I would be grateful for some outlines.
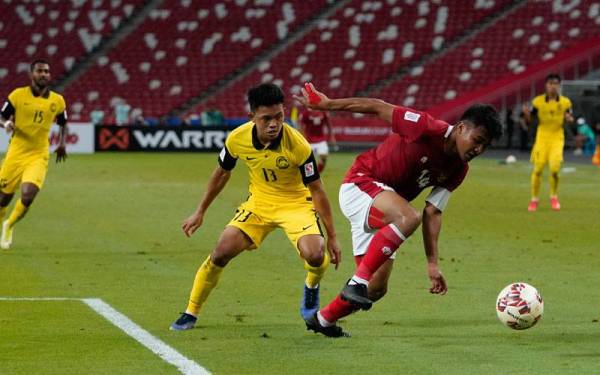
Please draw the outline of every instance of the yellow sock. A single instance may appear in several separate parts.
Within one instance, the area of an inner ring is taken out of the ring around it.
[[[23,218],[27,212],[29,208],[22,203],[21,199],[18,199],[10,215],[8,220],[9,224],[10,227],[14,226],[14,224]]]
[[[224,268],[216,265],[212,262],[209,256],[199,268],[196,274],[187,309],[186,308],[186,313],[197,316],[213,288],[217,285],[221,274]]]
[[[308,270],[305,282],[309,288],[315,288],[319,283],[327,269],[330,263],[330,259],[327,253],[325,253],[323,263],[319,266],[314,267],[309,264],[305,260],[304,266],[305,270]]]

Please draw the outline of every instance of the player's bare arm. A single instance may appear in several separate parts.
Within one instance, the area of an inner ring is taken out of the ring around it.
[[[302,97],[298,96],[294,96],[296,100],[306,107],[319,110],[336,111],[347,111],[356,113],[371,114],[375,115],[384,120],[391,123],[395,106],[382,100],[373,98],[353,98],[331,99],[321,92],[315,89],[312,83],[307,83],[302,90]]]
[[[60,127],[59,138],[59,144],[55,150],[56,156],[56,162],[58,163],[62,161],[66,161],[67,156],[66,147],[66,141],[68,130],[66,120],[66,113],[61,113],[57,118],[57,123]]]
[[[525,103],[522,106],[522,110],[524,117],[525,121],[528,125],[530,124],[532,120],[531,111],[529,104]]]
[[[331,263],[335,264],[335,268],[337,269],[341,260],[341,253],[339,244],[337,240],[336,234],[333,222],[333,217],[330,203],[323,187],[321,180],[316,180],[307,185],[311,194],[315,208],[323,223],[327,234],[327,249],[331,259]]]
[[[210,205],[222,190],[227,183],[231,175],[231,172],[224,169],[220,166],[217,166],[213,172],[209,180],[205,191],[197,208],[192,215],[191,215],[182,223],[182,229],[185,235],[189,238],[202,224],[204,215]]]
[[[429,291],[434,294],[446,294],[448,288],[446,281],[438,266],[438,239],[441,228],[442,216],[442,212],[429,202],[426,202],[426,206],[423,211],[422,227],[424,244],[428,267],[428,275],[432,285]]]

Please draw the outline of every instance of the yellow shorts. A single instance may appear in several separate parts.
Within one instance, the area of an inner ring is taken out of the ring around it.
[[[43,185],[47,171],[49,156],[36,156],[34,157],[16,158],[10,157],[3,160],[0,170],[0,191],[6,194],[10,194],[14,193],[21,183],[32,183],[41,189]]]
[[[545,140],[536,140],[533,147],[531,155],[531,162],[535,164],[541,165],[545,165],[549,163],[552,165],[561,164],[563,159],[564,140],[555,140],[551,141]]]
[[[277,204],[261,202],[257,202],[251,197],[249,200],[241,204],[236,210],[235,217],[227,224],[237,228],[244,232],[254,243],[253,248],[259,247],[266,236],[272,231],[277,228],[282,228],[293,246],[298,250],[297,243],[302,236],[314,234],[322,235],[318,216],[311,201],[307,201],[302,203],[295,203]]]

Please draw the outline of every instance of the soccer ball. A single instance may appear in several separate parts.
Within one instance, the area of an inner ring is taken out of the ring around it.
[[[511,328],[517,330],[521,330],[533,327],[539,321],[543,314],[544,304],[542,298],[536,288],[526,283],[518,282],[507,286],[498,294],[496,305],[496,312],[499,319],[502,323]]]

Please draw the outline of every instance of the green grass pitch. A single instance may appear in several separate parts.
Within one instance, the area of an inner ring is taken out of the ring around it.
[[[527,213],[530,165],[522,161],[505,167],[490,159],[475,160],[465,182],[452,197],[444,216],[440,244],[440,263],[450,288],[446,296],[430,295],[420,231],[399,249],[388,295],[368,313],[360,312],[340,323],[354,336],[349,339],[332,340],[306,331],[298,311],[304,276],[301,260],[280,231],[273,233],[257,251],[243,253],[228,266],[200,316],[196,330],[172,333],[167,328],[185,307],[195,272],[247,191],[246,168],[239,165],[226,188],[209,209],[204,226],[189,240],[180,230],[181,221],[195,208],[216,161],[215,154],[107,154],[71,156],[65,165],[51,165],[45,186],[27,217],[15,227],[13,249],[0,252],[0,297],[51,297],[100,298],[171,347],[216,374],[511,374],[593,374],[600,370],[600,272],[600,170],[590,165],[575,165],[577,171],[563,174],[560,187],[562,212],[552,212],[546,199],[542,199],[538,213]],[[0,301],[0,374],[178,374],[177,370],[78,301]],[[545,301],[545,315],[537,327],[519,333],[502,326],[496,319],[494,305],[497,294],[508,282],[525,281],[537,287]],[[330,300],[353,271],[349,226],[338,209],[337,190],[354,154],[333,154],[323,177],[333,207],[338,234],[343,250],[343,263],[337,272],[331,267],[322,283],[322,305]],[[547,196],[547,173],[541,195]],[[413,203],[422,209],[423,195]]]

